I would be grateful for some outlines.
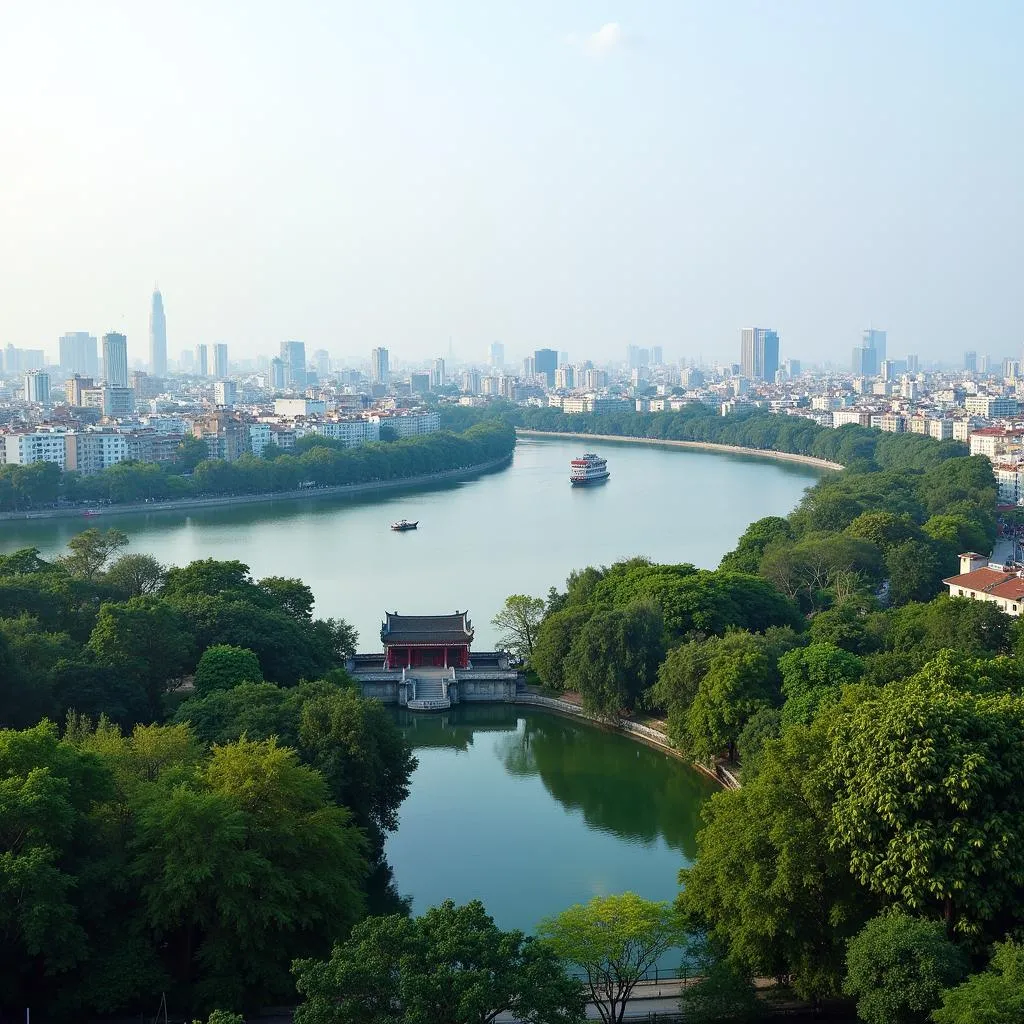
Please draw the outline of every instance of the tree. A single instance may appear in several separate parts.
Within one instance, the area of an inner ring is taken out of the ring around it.
[[[860,700],[840,707],[833,717],[833,744],[825,763],[836,796],[830,830],[833,847],[847,851],[854,876],[870,890],[919,914],[944,918],[948,934],[986,932],[1002,935],[1008,922],[1024,918],[1024,766],[1024,697],[986,675],[991,665],[943,653],[913,678],[865,693]]]
[[[587,608],[561,608],[550,610],[540,623],[534,643],[531,665],[544,684],[557,690],[565,690],[564,662],[578,633],[591,614]]]
[[[942,1005],[932,1013],[934,1024],[1020,1024],[1024,1019],[1024,946],[1013,941],[996,945],[991,962],[987,970],[972,976],[961,984],[942,993]]]
[[[890,582],[890,600],[893,605],[901,605],[911,601],[927,601],[936,595],[941,589],[943,574],[943,566],[933,544],[909,540],[892,547],[885,554],[885,564]]]
[[[682,920],[671,904],[648,901],[631,892],[595,898],[588,903],[571,906],[556,916],[543,920],[537,934],[546,941],[562,960],[575,964],[584,971],[587,989],[605,1024],[619,1024],[623,1019],[633,990],[664,953],[684,942],[685,932]]]
[[[491,620],[493,625],[501,631],[500,642],[507,650],[528,662],[532,659],[539,626],[544,613],[544,599],[517,594],[508,597],[502,610]]]
[[[783,707],[782,720],[784,725],[796,723],[809,724],[823,703],[838,701],[842,686],[859,679],[863,672],[863,662],[859,657],[831,644],[813,643],[806,647],[792,650],[779,659],[778,667],[782,675],[782,692],[786,699]]]
[[[126,598],[137,597],[155,593],[161,589],[166,568],[156,559],[149,554],[125,554],[118,558],[104,574],[105,582],[116,589]]]
[[[189,666],[192,655],[192,641],[184,617],[170,603],[151,597],[137,597],[124,604],[105,603],[101,607],[87,645],[100,664],[119,669],[127,674],[146,692],[152,718],[161,717],[161,696],[166,692],[168,682],[182,677]]]
[[[398,915],[366,919],[356,926],[347,942],[335,946],[328,961],[302,960],[295,964],[296,985],[304,1000],[295,1011],[295,1024],[407,1024],[420,1021],[432,1024],[489,1024],[504,1012],[527,1024],[583,1024],[585,999],[580,983],[567,977],[553,950],[518,931],[500,931],[478,900],[461,907],[448,900],[417,919]]]
[[[194,675],[194,689],[196,694],[201,696],[214,690],[228,690],[244,682],[261,682],[263,678],[258,659],[252,651],[229,645],[216,645],[206,649],[200,659]]]
[[[687,1022],[694,1024],[718,1024],[725,1021],[741,1024],[757,1020],[762,1017],[766,1008],[758,999],[756,989],[750,977],[727,959],[713,957],[704,959],[699,968],[699,977],[696,982],[682,989],[680,999],[680,1007]]]
[[[819,767],[828,747],[827,730],[820,724],[811,729],[794,725],[778,739],[766,742],[757,760],[757,769],[739,790],[717,792],[704,809],[705,825],[697,836],[698,850],[693,866],[680,872],[681,891],[676,905],[693,930],[705,933],[745,975],[791,977],[796,991],[804,999],[818,1000],[838,995],[842,980],[846,942],[869,916],[875,903],[853,880],[845,851],[830,849],[827,834],[833,801]]]
[[[111,528],[104,532],[96,528],[90,528],[72,537],[68,544],[69,554],[57,560],[70,575],[79,577],[91,581],[97,577],[115,552],[129,543],[127,535],[119,530]]]
[[[941,924],[912,917],[898,911],[872,918],[849,943],[844,991],[857,999],[857,1016],[867,1024],[925,1024],[940,1002],[942,990],[960,982],[968,972],[967,955],[945,937]]]
[[[632,708],[653,677],[663,650],[661,619],[656,609],[648,605],[637,605],[628,608],[596,612],[580,629],[563,664],[565,686],[579,691],[585,708],[605,717],[617,718],[624,709]]]

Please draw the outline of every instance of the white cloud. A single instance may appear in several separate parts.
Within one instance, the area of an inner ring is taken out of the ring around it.
[[[579,46],[591,54],[599,57],[604,56],[621,47],[626,40],[621,25],[616,22],[610,22],[603,25],[596,31],[586,36],[580,36],[574,33],[568,37],[569,45]]]

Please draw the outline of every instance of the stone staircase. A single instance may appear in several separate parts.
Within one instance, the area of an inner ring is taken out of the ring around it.
[[[451,707],[451,701],[447,695],[445,682],[451,679],[453,669],[419,668],[411,677],[414,681],[414,692],[415,696],[408,701],[408,709],[427,711],[447,709]]]

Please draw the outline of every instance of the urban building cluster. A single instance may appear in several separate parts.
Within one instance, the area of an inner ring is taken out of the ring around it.
[[[305,435],[321,435],[349,446],[438,430],[441,403],[480,405],[496,400],[559,408],[568,413],[672,412],[696,401],[707,404],[726,416],[748,405],[812,419],[820,425],[839,428],[846,424],[960,440],[993,461],[1003,504],[1024,503],[1024,419],[1017,419],[1024,385],[1022,360],[965,353],[962,366],[951,368],[922,363],[917,355],[891,356],[884,329],[865,329],[848,367],[802,366],[800,360],[782,357],[779,332],[762,326],[741,328],[737,363],[708,365],[697,359],[668,362],[661,346],[628,345],[620,362],[571,361],[567,352],[543,347],[512,365],[501,342],[493,342],[480,359],[456,363],[453,356],[397,365],[386,347],[373,348],[365,364],[339,364],[323,349],[307,354],[303,341],[283,340],[275,357],[231,359],[226,343],[199,343],[168,358],[167,319],[159,290],[152,297],[148,359],[132,359],[124,333],[69,332],[58,340],[57,364],[48,365],[44,350],[5,348],[0,369],[0,463],[47,461],[88,474],[126,460],[157,461],[173,458],[185,434],[204,441],[212,457],[234,460],[244,454],[289,449]]]

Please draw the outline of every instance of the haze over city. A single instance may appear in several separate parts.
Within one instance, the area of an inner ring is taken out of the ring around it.
[[[865,327],[885,327],[891,352],[957,362],[967,349],[1019,357],[1022,341],[1019,275],[1024,255],[1022,31],[1024,10],[1019,4],[754,3],[510,4],[381,2],[140,5],[96,2],[6,5],[0,15],[2,194],[0,205],[0,344],[55,351],[65,331],[125,332],[131,360],[146,360],[153,284],[164,292],[169,353],[226,341],[234,358],[274,354],[288,337],[355,363],[383,345],[399,360],[446,355],[483,360],[490,341],[501,341],[511,356],[548,346],[578,359],[622,359],[627,345],[662,346],[668,359],[737,360],[742,326],[762,323],[778,331],[784,356],[846,364]]]

